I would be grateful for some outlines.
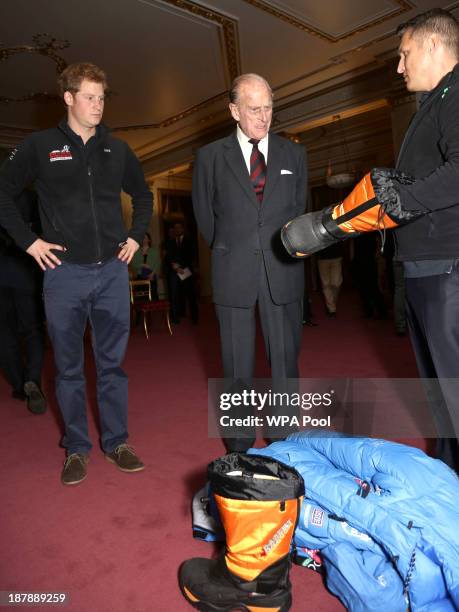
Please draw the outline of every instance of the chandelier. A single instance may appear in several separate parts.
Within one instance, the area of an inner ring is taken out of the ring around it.
[[[348,187],[354,184],[356,179],[356,173],[349,170],[349,152],[344,132],[340,114],[333,117],[341,133],[342,145],[344,152],[345,162],[347,170],[345,172],[333,173],[331,160],[329,160],[326,179],[326,183],[330,188],[341,189]]]

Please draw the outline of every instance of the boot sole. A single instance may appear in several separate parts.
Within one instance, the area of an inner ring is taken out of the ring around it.
[[[182,593],[187,601],[195,608],[203,612],[234,612],[238,611],[249,612],[287,612],[291,609],[292,599],[290,593],[288,599],[282,606],[279,606],[251,604],[252,605],[241,603],[228,605],[222,604],[215,604],[208,602],[201,601],[195,596],[189,590],[186,586],[180,583],[180,586]]]

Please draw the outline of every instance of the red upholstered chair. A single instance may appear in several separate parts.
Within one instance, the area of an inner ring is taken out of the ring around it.
[[[149,339],[147,320],[147,316],[151,317],[151,313],[156,312],[164,312],[167,326],[170,334],[172,335],[172,330],[169,317],[170,303],[166,300],[152,300],[151,291],[151,285],[149,280],[132,280],[130,283],[130,295],[131,307],[135,322],[137,313],[141,313],[143,317],[143,322],[146,338]]]

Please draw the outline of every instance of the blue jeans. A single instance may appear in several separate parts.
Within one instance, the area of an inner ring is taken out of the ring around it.
[[[97,374],[97,395],[101,433],[101,444],[104,451],[109,453],[128,438],[127,422],[128,379],[121,367],[129,336],[130,316],[128,272],[126,264],[114,258],[103,263],[83,265],[64,263],[53,270],[46,270],[44,278],[44,293],[48,332],[53,346],[56,369],[56,394],[65,427],[65,432],[62,442],[68,453],[88,453],[92,446],[88,433],[86,393],[86,382],[84,372],[84,333],[89,319],[92,332],[92,342]]]

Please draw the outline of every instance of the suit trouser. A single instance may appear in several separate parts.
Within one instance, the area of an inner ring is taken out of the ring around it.
[[[377,317],[385,317],[387,309],[385,304],[384,297],[381,292],[378,285],[378,271],[376,263],[373,259],[365,260],[361,258],[355,260],[353,265],[356,283],[359,291],[365,318],[375,315]]]
[[[0,287],[0,336],[2,340],[2,345],[0,357],[0,366],[3,370],[8,381],[16,392],[22,392],[25,381],[32,381],[41,387],[41,376],[44,352],[44,315],[40,292],[10,287]],[[23,345],[25,361],[22,355],[21,340]]]
[[[130,315],[128,273],[127,265],[116,258],[100,264],[80,265],[65,263],[45,272],[44,284],[45,306],[49,334],[53,345],[56,369],[56,394],[65,427],[65,434],[62,442],[68,453],[87,453],[92,447],[88,433],[86,395],[86,382],[84,372],[84,335],[88,319],[92,330],[92,342],[97,374],[97,395],[101,432],[101,442],[103,450],[108,453],[121,443],[125,442],[128,436],[127,423],[128,379],[121,367],[129,337]]]
[[[421,377],[427,379],[426,386],[439,438],[437,446],[438,456],[455,469],[459,469],[459,459],[457,439],[459,435],[459,262],[456,262],[451,273],[419,278],[406,278],[407,321],[419,371]]]
[[[264,340],[274,386],[281,390],[285,389],[284,379],[298,379],[298,357],[301,344],[302,322],[302,301],[279,305],[273,302],[263,261],[260,261],[258,307]],[[255,352],[256,320],[255,316],[256,304],[247,308],[239,308],[215,304],[216,312],[220,327],[221,349],[224,379],[244,381],[248,387],[254,374]],[[229,451],[244,451],[251,447],[256,438],[248,432],[247,437],[225,439]]]
[[[175,271],[168,273],[169,298],[171,306],[171,318],[173,322],[179,322],[181,316],[185,316],[186,312],[186,301],[189,305],[191,318],[194,323],[198,320],[198,307],[194,279],[194,275],[183,280],[181,280]]]

